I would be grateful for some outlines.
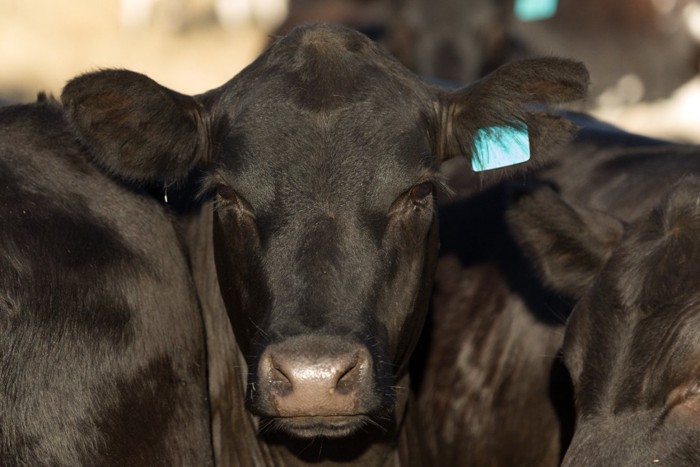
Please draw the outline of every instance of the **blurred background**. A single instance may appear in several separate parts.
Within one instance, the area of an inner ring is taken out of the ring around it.
[[[341,23],[357,28],[384,45],[407,66],[421,75],[454,83],[471,82],[509,60],[538,55],[563,55],[583,60],[592,72],[591,96],[583,108],[606,120],[633,131],[684,141],[700,142],[700,0],[187,0],[72,0],[66,3],[49,0],[0,0],[0,103],[31,101],[41,89],[57,96],[68,79],[80,73],[108,67],[121,67],[144,73],[167,87],[193,95],[223,84],[254,59],[275,35],[283,34],[298,24],[313,22]]]
[[[248,21],[234,27],[224,27],[217,21],[211,0],[72,0],[65,2],[49,0],[0,0],[0,99],[25,101],[33,99],[39,90],[46,90],[58,95],[66,81],[77,74],[108,67],[121,67],[144,73],[164,85],[184,93],[198,93],[223,84],[258,55],[267,39],[262,29]]]

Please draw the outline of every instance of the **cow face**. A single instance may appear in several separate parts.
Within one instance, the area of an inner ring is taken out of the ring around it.
[[[404,365],[422,324],[436,243],[433,194],[438,183],[428,135],[420,127],[425,118],[414,105],[386,106],[372,100],[348,103],[333,109],[303,109],[282,95],[259,105],[245,106],[229,118],[237,123],[223,137],[222,153],[208,181],[216,196],[214,235],[219,279],[238,341],[245,355],[253,355],[248,400],[251,409],[263,416],[276,416],[291,429],[300,425],[299,434],[307,432],[305,414],[327,417],[353,417],[357,422],[392,403],[393,366]],[[347,423],[332,423],[322,434],[345,433]]]
[[[577,429],[564,465],[654,465],[697,465],[700,461],[700,380],[698,360],[700,353],[700,292],[697,279],[700,273],[700,180],[689,179],[683,182],[648,216],[628,226],[624,238],[594,283],[577,306],[567,327],[564,354],[574,382],[577,399]]]
[[[698,359],[700,352],[700,292],[697,279],[700,273],[700,179],[686,179],[679,184],[653,212],[628,226],[606,214],[570,205],[550,191],[540,191],[519,202],[509,216],[517,236],[538,264],[549,284],[556,289],[580,299],[567,323],[563,354],[575,388],[577,419],[576,430],[563,464],[568,466],[641,465],[697,465],[700,460],[700,385]]]
[[[588,80],[582,65],[554,59],[534,60],[503,68],[485,80],[453,92],[425,85],[362,35],[346,28],[317,26],[298,29],[275,44],[244,71],[222,87],[192,98],[169,91],[141,75],[124,71],[106,71],[80,77],[68,84],[62,97],[69,116],[83,141],[93,149],[98,162],[121,176],[146,181],[184,178],[195,166],[206,173],[201,190],[212,195],[214,208],[213,236],[219,284],[238,344],[248,366],[247,407],[272,425],[295,437],[339,437],[358,431],[364,424],[391,423],[394,407],[406,385],[406,364],[423,325],[437,245],[434,194],[440,185],[436,170],[441,162],[456,155],[472,157],[477,131],[492,126],[528,128],[531,152],[536,157],[572,130],[558,118],[526,111],[524,104],[566,101],[582,96]]]

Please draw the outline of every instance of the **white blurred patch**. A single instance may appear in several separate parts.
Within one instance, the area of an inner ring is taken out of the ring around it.
[[[253,18],[256,24],[265,31],[271,32],[281,25],[287,16],[289,9],[288,0],[253,0]]]
[[[219,0],[215,2],[215,9],[218,20],[225,26],[232,28],[238,27],[248,23],[252,20],[252,15],[251,0]]]
[[[662,138],[700,144],[700,77],[696,77],[677,89],[669,98],[650,103],[642,103],[628,107],[615,107],[599,108],[592,112],[597,117],[632,132]]]
[[[700,41],[700,4],[696,1],[692,1],[684,8],[683,12],[683,16],[687,27],[689,31],[695,39],[695,40]]]
[[[288,0],[217,0],[215,7],[217,17],[221,24],[227,27],[234,28],[245,24],[254,23],[267,32],[271,32],[281,25],[288,13]]]
[[[119,20],[121,28],[129,30],[140,29],[145,29],[153,26],[155,16],[159,14],[165,18],[159,18],[161,23],[167,23],[169,28],[175,30],[195,18],[202,10],[213,11],[219,24],[230,29],[244,28],[250,25],[256,25],[268,33],[273,31],[285,21],[289,10],[288,0],[119,0]]]
[[[597,98],[597,107],[617,107],[631,105],[639,103],[644,96],[645,88],[643,81],[636,74],[625,74],[620,78],[615,86],[606,90]]]
[[[659,13],[666,14],[671,13],[677,5],[677,0],[651,0],[652,4]]]
[[[125,29],[141,29],[149,27],[153,8],[153,0],[120,0],[119,5],[119,22],[121,27]]]

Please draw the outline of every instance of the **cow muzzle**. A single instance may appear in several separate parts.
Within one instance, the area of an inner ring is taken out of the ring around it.
[[[377,407],[379,398],[375,396],[372,357],[364,345],[340,343],[338,338],[292,338],[281,343],[269,345],[261,355],[257,369],[259,407],[264,417],[272,419],[277,427],[291,434],[302,438],[319,436],[334,437],[344,436],[353,432],[368,422],[368,417]]]

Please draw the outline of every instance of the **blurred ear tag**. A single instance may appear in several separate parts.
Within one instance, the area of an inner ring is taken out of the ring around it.
[[[495,126],[478,130],[474,145],[474,153],[472,157],[472,169],[477,172],[499,168],[526,162],[530,159],[530,147],[527,126],[516,128],[508,126]]]
[[[549,19],[555,16],[558,5],[558,0],[515,0],[514,9],[514,13],[519,20],[525,22]]]

